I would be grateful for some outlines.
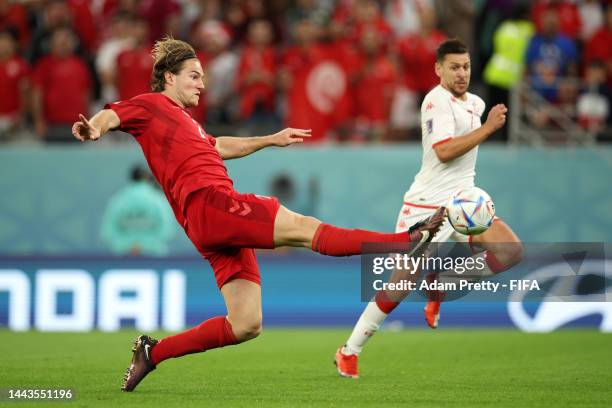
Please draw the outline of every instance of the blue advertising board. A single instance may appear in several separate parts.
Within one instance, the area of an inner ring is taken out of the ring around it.
[[[78,331],[100,330],[109,331],[132,327],[145,331],[160,329],[173,331],[197,324],[209,317],[226,313],[224,303],[207,262],[196,257],[155,259],[139,258],[77,257],[4,257],[0,262],[0,324],[13,330]],[[331,258],[299,251],[278,254],[260,253],[259,260],[262,279],[264,326],[352,326],[366,304],[360,299],[360,258]],[[532,304],[506,301],[484,302],[455,301],[443,304],[442,327],[515,326],[528,331],[548,331],[567,326],[595,327],[605,331],[612,331],[612,302],[565,302]],[[392,326],[426,327],[422,313],[423,302],[404,302],[387,321]],[[611,269],[608,261],[605,267]]]

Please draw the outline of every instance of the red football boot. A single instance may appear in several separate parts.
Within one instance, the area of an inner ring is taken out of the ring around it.
[[[345,377],[357,379],[358,377],[358,355],[354,354],[350,355],[346,355],[342,353],[343,347],[340,347],[337,351],[335,355],[335,360],[334,362],[337,368],[337,370],[340,376]]]

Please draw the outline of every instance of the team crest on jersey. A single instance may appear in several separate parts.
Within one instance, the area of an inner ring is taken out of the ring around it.
[[[426,127],[428,135],[433,133],[433,118],[426,121]]]
[[[429,102],[426,106],[425,110],[428,111],[434,108],[434,106],[432,102]]]

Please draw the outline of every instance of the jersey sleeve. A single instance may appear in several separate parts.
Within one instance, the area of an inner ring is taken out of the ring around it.
[[[453,113],[449,101],[436,98],[425,99],[422,106],[421,113],[422,136],[424,141],[429,143],[433,147],[449,140],[455,135],[455,122]]]
[[[141,104],[132,100],[127,100],[105,105],[105,109],[112,109],[118,115],[120,122],[119,130],[129,133],[136,137],[140,136],[147,128],[152,118],[151,112]]]
[[[482,123],[484,119],[482,116],[484,113],[486,109],[486,104],[482,98],[478,97],[477,96],[476,108],[476,112]]]
[[[205,132],[204,131],[204,136],[210,143],[213,147],[216,146],[216,138]]]

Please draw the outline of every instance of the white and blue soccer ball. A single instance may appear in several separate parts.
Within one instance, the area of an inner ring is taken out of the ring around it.
[[[447,206],[449,222],[456,231],[465,235],[475,235],[480,234],[487,230],[493,222],[495,215],[495,206],[490,196],[482,189],[475,187],[469,187],[457,191],[451,198]]]

